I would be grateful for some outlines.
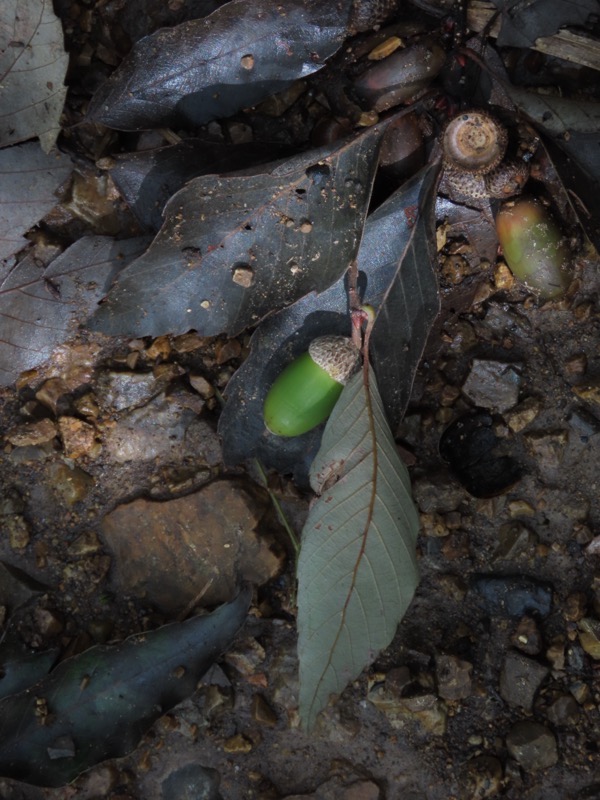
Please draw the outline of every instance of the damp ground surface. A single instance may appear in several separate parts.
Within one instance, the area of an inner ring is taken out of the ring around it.
[[[58,659],[212,608],[231,599],[242,579],[256,587],[247,623],[192,696],[158,720],[130,755],[98,764],[70,785],[52,790],[0,778],[0,795],[7,800],[130,799],[276,800],[299,797],[327,800],[472,800],[490,797],[524,800],[594,800],[600,797],[600,474],[599,258],[581,235],[574,243],[573,283],[563,298],[542,303],[487,262],[478,270],[468,237],[449,230],[439,263],[442,312],[425,352],[396,441],[410,471],[422,525],[417,550],[423,579],[390,647],[322,713],[314,731],[304,732],[299,721],[292,549],[256,467],[225,466],[216,429],[222,391],[249,351],[249,336],[205,338],[193,334],[129,340],[81,334],[58,349],[50,362],[0,391],[1,606],[6,640],[30,653],[54,648]],[[39,249],[91,232],[113,235],[121,224],[134,234],[135,222],[106,179],[87,159],[78,190],[52,214],[31,246]],[[72,56],[81,65],[92,51],[107,73],[117,59],[112,40],[88,6],[63,0],[55,4],[67,27]],[[300,531],[310,500],[285,477],[271,474],[267,480],[293,529]],[[86,146],[98,136],[98,158],[110,151],[112,134],[103,129],[82,134]],[[87,87],[74,80],[67,112],[76,120]],[[438,205],[438,228],[448,225],[447,200]],[[126,136],[111,145],[126,147]]]

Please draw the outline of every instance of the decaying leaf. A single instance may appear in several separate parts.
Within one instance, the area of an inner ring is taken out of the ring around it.
[[[28,244],[23,234],[27,231],[55,206],[58,201],[54,191],[67,179],[71,170],[70,158],[56,152],[45,154],[36,141],[0,150],[0,258],[6,258]]]
[[[49,358],[54,348],[77,333],[81,320],[90,314],[118,271],[143,249],[148,239],[138,238],[116,242],[111,237],[82,237],[45,269],[37,264],[35,256],[25,258],[9,271],[0,284],[0,335],[3,345],[0,351],[0,385],[10,384],[24,370],[33,368]]]
[[[3,0],[0,16],[0,105],[2,109],[0,116],[0,147],[38,137],[45,153],[53,147],[60,129],[59,123],[65,100],[67,88],[64,84],[69,58],[63,47],[63,33],[61,23],[54,13],[51,0]]]
[[[300,679],[300,713],[306,728],[312,727],[320,710],[324,708],[332,693],[340,693],[391,642],[399,622],[409,606],[418,581],[415,545],[419,527],[418,518],[412,499],[408,474],[397,453],[372,370],[366,387],[362,370],[346,386],[326,427],[321,446],[311,470],[311,483],[319,498],[311,509],[303,530],[298,567],[298,615]]]

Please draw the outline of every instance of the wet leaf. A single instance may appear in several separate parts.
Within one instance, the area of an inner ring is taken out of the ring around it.
[[[405,349],[403,338],[407,323],[398,318],[399,337],[378,337],[372,359],[388,416],[395,424],[403,414],[405,402],[409,395],[418,359],[437,309],[437,283],[433,268],[435,257],[431,255],[429,239],[432,216],[431,180],[437,173],[437,165],[433,164],[406,183],[367,219],[357,259],[362,300],[379,309],[391,284],[395,283],[401,299],[389,298],[390,320],[393,313],[404,314],[413,326],[410,348]],[[227,386],[227,403],[221,416],[219,428],[223,442],[226,463],[238,464],[255,455],[266,466],[283,473],[292,473],[299,485],[307,485],[310,465],[319,447],[323,426],[301,436],[285,439],[266,433],[262,410],[267,391],[282,369],[309,346],[311,340],[325,334],[350,335],[346,282],[344,277],[320,295],[310,294],[261,324],[253,336],[251,354]],[[398,367],[389,373],[379,363],[386,364],[396,358]]]
[[[123,271],[111,292],[87,325],[104,333],[138,336],[183,333],[192,328],[202,335],[226,333],[233,335],[312,291],[323,291],[342,275],[355,255],[367,209],[384,123],[351,140],[316,150],[264,168],[258,174],[219,177],[214,175],[193,179],[169,201],[165,210],[165,222],[148,251]]]
[[[287,87],[295,80],[318,70],[341,45],[346,34],[350,2],[345,0],[340,4],[318,0],[289,0],[276,4],[266,0],[232,0],[205,18],[186,22],[172,28],[164,28],[138,42],[128,57],[95,95],[90,106],[89,115],[91,119],[117,129],[134,130],[163,126],[200,125],[216,118],[229,116]]]
[[[117,645],[95,646],[81,654],[62,662],[50,675],[28,690],[0,701],[0,774],[42,786],[61,786],[75,778],[77,774],[104,759],[121,756],[133,749],[146,729],[166,711],[193,693],[200,678],[229,644],[245,620],[252,592],[246,588],[230,603],[222,606],[209,615],[167,625],[154,631],[136,635]]]
[[[550,135],[557,136],[574,133],[598,133],[600,129],[600,104],[589,101],[567,99],[557,95],[545,95],[525,90],[519,87],[509,86],[508,91],[512,100],[516,106],[530,121]]]
[[[535,43],[536,39],[554,34],[561,28],[569,25],[574,26],[585,27],[591,16],[598,14],[597,0],[539,0],[491,0],[500,12],[502,26],[496,42],[501,46],[510,46],[522,48],[531,48]]]
[[[115,275],[127,261],[139,254],[149,240],[140,238],[116,242],[108,237],[83,237],[57,258],[45,269],[37,264],[35,254],[26,257],[7,273],[0,284],[0,385],[7,385],[14,381],[22,371],[33,368],[49,358],[54,348],[77,333],[80,322],[88,316],[108,287]]]
[[[65,156],[56,152],[49,154],[43,153],[38,143],[33,142],[0,150],[0,259],[4,259],[24,247],[28,242],[22,235],[27,231],[55,206],[57,202],[55,191],[67,178],[71,170],[70,160]]]
[[[234,145],[218,142],[208,142],[198,139],[190,139],[176,145],[116,157],[116,164],[110,171],[111,178],[144,227],[155,232],[159,230],[163,222],[163,209],[169,199],[190,180],[200,175],[235,171],[246,169],[252,165],[272,161],[277,152],[277,146],[271,144],[249,143]]]
[[[49,671],[60,655],[58,649],[47,650],[40,652],[26,650],[21,644],[15,641],[11,643],[3,643],[0,649],[0,698],[7,697],[23,690],[44,677]]]
[[[510,94],[517,107],[535,126],[544,136],[544,147],[566,191],[565,195],[586,233],[596,248],[600,248],[600,222],[595,212],[600,185],[600,103],[566,99],[559,96],[542,95],[511,86]]]
[[[68,64],[68,56],[64,49],[61,23],[54,13],[51,0],[3,0],[0,22],[0,74],[2,81],[0,88],[0,103],[2,110],[0,117],[0,147],[38,137],[46,153],[53,147],[60,129],[59,123],[67,91],[64,81]]]
[[[298,612],[300,688],[299,709],[304,725],[310,729],[332,693],[340,693],[391,641],[398,625],[410,603],[419,580],[415,549],[419,526],[417,514],[412,500],[408,472],[398,456],[372,370],[366,387],[362,370],[352,378],[344,389],[324,432],[321,448],[311,469],[311,485],[320,497],[312,507],[304,527],[298,566]]]

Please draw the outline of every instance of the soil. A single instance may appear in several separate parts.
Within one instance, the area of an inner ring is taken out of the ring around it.
[[[242,560],[257,584],[248,622],[193,696],[162,716],[130,755],[98,765],[64,788],[48,789],[0,778],[0,796],[9,800],[208,798],[273,800],[299,796],[330,800],[471,800],[488,797],[534,800],[600,799],[600,617],[599,534],[600,394],[599,331],[600,259],[580,233],[574,247],[573,282],[564,297],[543,303],[492,266],[451,268],[448,255],[459,238],[452,230],[440,264],[443,313],[432,333],[397,440],[409,467],[422,527],[417,549],[423,579],[390,647],[320,715],[315,731],[304,732],[299,723],[292,550],[258,476],[223,464],[216,430],[220,394],[248,351],[248,335],[235,340],[183,336],[133,341],[81,334],[62,348],[54,360],[1,391],[0,426],[5,438],[0,460],[2,532],[0,551],[6,638],[36,652],[55,647],[63,659],[99,642],[119,640],[229,599]],[[76,122],[90,91],[128,49],[126,2],[89,4],[60,0],[55,7],[64,24],[73,65],[67,115]],[[240,552],[227,566],[219,561],[228,526],[218,514],[211,523],[211,542],[190,579],[188,540],[171,540],[167,521],[153,521],[152,541],[133,524],[139,505],[121,519],[109,516],[132,501],[179,501],[215,486],[228,493],[213,502],[246,520]],[[130,147],[132,138],[90,126],[66,136],[68,147],[86,152],[80,169],[96,189],[82,201],[87,210],[102,202],[102,215],[85,214],[73,202],[63,204],[38,230],[35,246],[107,230],[106,201],[129,236],[137,227],[91,160]],[[310,501],[282,476],[271,475],[268,484],[298,531]],[[176,590],[160,594],[166,575],[180,576]],[[92,66],[84,72],[76,66],[92,48]],[[305,133],[299,122],[289,138],[301,140]],[[147,387],[138,385],[139,376],[152,376]],[[159,562],[168,549],[173,563]],[[438,223],[448,218],[441,204]]]

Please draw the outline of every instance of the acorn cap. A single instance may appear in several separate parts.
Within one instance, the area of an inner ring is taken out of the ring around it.
[[[471,110],[458,115],[448,122],[442,134],[442,145],[445,163],[450,166],[471,173],[484,174],[492,170],[500,163],[506,151],[508,140],[508,135],[505,127],[491,116],[483,111]]]
[[[309,346],[308,352],[313,361],[320,367],[327,372],[330,377],[337,382],[344,385],[355,370],[359,357],[359,351],[355,346],[350,338],[343,336],[323,336],[313,340]]]

